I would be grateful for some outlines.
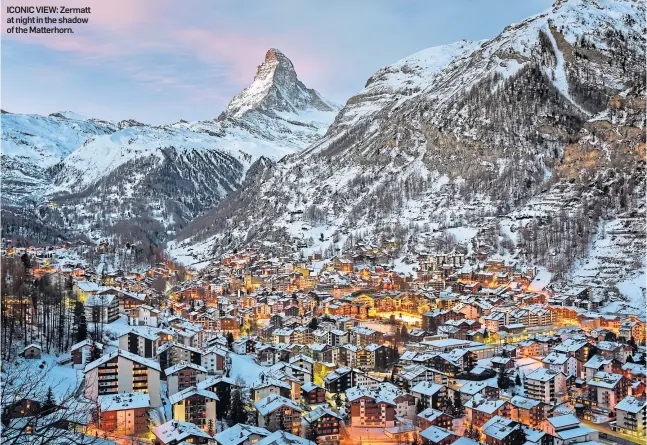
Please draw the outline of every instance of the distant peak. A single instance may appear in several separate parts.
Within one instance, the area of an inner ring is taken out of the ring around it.
[[[316,91],[309,89],[298,79],[296,71],[292,62],[283,52],[276,48],[271,48],[266,52],[264,62],[258,67],[252,84],[232,99],[227,108],[224,116],[240,117],[250,110],[255,110],[267,113],[282,112],[295,112],[311,108],[323,111],[332,111],[333,107],[318,95]]]

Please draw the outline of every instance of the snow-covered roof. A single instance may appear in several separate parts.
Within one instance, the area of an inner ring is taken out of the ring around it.
[[[631,396],[628,396],[615,405],[615,409],[624,411],[632,413],[637,413],[644,409],[647,405],[647,400],[643,399],[639,399]]]
[[[175,365],[165,369],[164,373],[168,376],[173,374],[181,370],[186,368],[190,368],[203,373],[207,374],[208,371],[203,367],[199,365],[189,362],[185,361],[181,361]]]
[[[553,351],[542,359],[542,362],[548,364],[558,365],[562,365],[567,362],[569,357],[566,354],[560,353]]]
[[[433,421],[434,420],[445,413],[441,411],[431,408],[427,408],[419,413],[418,413],[417,417],[425,419],[429,421]]]
[[[545,419],[556,429],[572,426],[576,426],[580,424],[580,422],[578,418],[571,414],[556,416]]]
[[[169,402],[173,405],[183,400],[196,394],[213,400],[219,400],[218,396],[214,392],[204,389],[193,386],[173,394],[169,396]]]
[[[603,357],[599,355],[595,355],[584,364],[584,367],[587,368],[598,369],[603,366],[611,363],[613,359]]]
[[[428,381],[422,381],[415,385],[411,390],[412,393],[416,393],[424,395],[429,396],[433,395],[443,390],[444,386]]]
[[[303,417],[308,423],[312,423],[316,421],[320,418],[327,415],[338,419],[342,419],[338,414],[331,410],[321,407],[317,407],[317,408],[309,412]]]
[[[122,393],[98,396],[98,403],[102,412],[136,409],[141,408],[146,408],[150,407],[150,397],[148,393],[138,392],[130,392],[126,393]]]
[[[108,306],[112,304],[117,300],[117,296],[113,294],[102,294],[98,295],[94,294],[89,296],[85,302],[84,301],[84,306],[89,307],[103,307]]]
[[[503,400],[489,400],[484,397],[480,394],[477,394],[465,403],[465,407],[488,414],[493,414],[507,403]]]
[[[544,368],[539,368],[534,371],[530,373],[526,376],[527,379],[540,381],[545,382],[551,380],[560,374],[564,374],[560,371],[556,371],[552,369]]]
[[[432,442],[437,443],[452,435],[456,435],[454,433],[446,429],[435,426],[432,425],[426,429],[419,433],[424,438]]]
[[[244,424],[237,424],[224,430],[216,435],[216,440],[219,445],[237,445],[248,440],[249,436],[256,435],[266,437],[272,434],[267,429],[255,426]]]
[[[276,431],[270,435],[258,441],[255,445],[316,445],[316,443],[292,434],[282,431]]]
[[[193,436],[209,439],[213,439],[210,435],[205,432],[196,425],[192,423],[175,420],[171,420],[163,424],[152,429],[153,434],[164,444],[168,444],[173,442],[177,443]]]
[[[302,412],[301,408],[292,401],[292,400],[279,395],[271,395],[262,399],[255,403],[255,406],[258,412],[262,415],[266,415],[273,412],[282,406],[286,406],[299,412]]]
[[[601,371],[599,371],[594,374],[593,378],[588,381],[586,385],[591,386],[605,388],[613,388],[620,382],[623,377],[623,374],[608,373]]]
[[[557,436],[564,441],[588,435],[598,431],[594,429],[586,426],[581,425],[574,428],[570,428],[562,431],[556,432]]]
[[[382,382],[377,388],[373,389],[364,388],[357,386],[349,388],[345,392],[346,396],[349,401],[353,401],[363,397],[367,397],[375,400],[376,403],[386,403],[396,405],[395,399],[405,393],[400,388],[393,384],[388,382]]]
[[[496,415],[489,420],[481,427],[481,431],[486,435],[490,436],[498,440],[502,440],[506,438],[510,433],[521,425],[511,419]]]
[[[76,280],[75,285],[84,292],[95,292],[99,291],[102,287],[97,283],[88,281],[77,281]]]
[[[84,369],[84,374],[96,367],[107,362],[112,359],[116,357],[120,356],[132,361],[143,365],[161,372],[160,365],[156,360],[148,359],[121,349],[117,350],[105,355],[98,359],[86,365]]]
[[[525,409],[529,409],[533,408],[541,403],[541,401],[521,396],[517,395],[510,399],[510,404],[517,408]]]
[[[74,351],[87,345],[88,346],[92,345],[93,343],[90,339],[86,339],[82,341],[75,344],[71,346],[70,351]],[[97,343],[94,343],[99,349],[103,349],[103,344],[101,343],[95,342]]]

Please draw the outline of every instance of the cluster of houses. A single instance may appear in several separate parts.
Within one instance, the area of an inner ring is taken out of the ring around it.
[[[164,300],[136,279],[131,282],[75,276],[72,291],[77,301],[82,301],[88,323],[119,326],[118,338],[87,339],[71,346],[72,365],[84,371],[82,394],[97,406],[94,417],[98,430],[121,435],[153,435],[156,444],[173,445],[182,443],[230,445],[336,443],[357,438],[356,430],[372,429],[374,441],[420,441],[425,445],[528,445],[567,445],[580,442],[597,443],[600,431],[588,425],[601,422],[619,434],[644,437],[646,368],[645,363],[645,317],[597,313],[600,304],[581,292],[562,300],[546,290],[529,291],[537,271],[504,261],[482,259],[473,266],[459,253],[420,256],[417,277],[406,277],[383,265],[377,252],[323,262],[313,257],[307,265],[269,259],[252,250],[227,257],[195,279],[185,281]],[[234,394],[244,394],[244,421],[228,426]],[[29,345],[22,354],[27,358],[39,358],[39,345]],[[251,377],[235,367],[243,366],[261,370]]]

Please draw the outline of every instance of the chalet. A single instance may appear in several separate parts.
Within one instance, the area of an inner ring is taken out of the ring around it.
[[[100,343],[95,342],[86,339],[73,345],[71,348],[72,361],[74,365],[85,365],[95,359],[101,357],[104,346]]]
[[[442,404],[447,396],[445,386],[428,381],[422,381],[411,388],[411,393],[416,400],[416,403],[421,402],[424,407],[439,410],[446,408]]]
[[[138,305],[130,310],[128,318],[129,324],[135,326],[141,326],[158,327],[158,322],[160,314],[160,311],[150,306],[146,305]]]
[[[558,372],[561,372],[567,376],[576,376],[578,371],[578,364],[577,359],[573,356],[569,356],[563,353],[552,352],[542,359],[543,368],[551,369]]]
[[[626,397],[615,405],[616,417],[615,423],[611,423],[614,429],[624,434],[633,435],[644,438],[645,436],[645,418],[647,414],[647,401],[644,399],[640,399],[630,396]]]
[[[511,419],[499,416],[494,416],[481,427],[482,434],[485,438],[484,442],[488,445],[524,445],[526,441],[527,436],[523,425]]]
[[[20,354],[23,357],[27,359],[40,359],[41,357],[42,347],[38,344],[33,343],[35,344],[30,344],[23,348]]]
[[[230,400],[232,388],[233,389],[239,388],[233,379],[228,377],[216,376],[209,376],[196,384],[198,389],[205,389],[214,393],[219,396],[219,400],[227,401]],[[229,409],[228,403],[220,403],[216,405],[218,417],[220,418],[226,415]]]
[[[307,383],[303,385],[302,384],[301,388],[303,399],[306,404],[321,404],[326,402],[326,390],[322,387],[313,383]]]
[[[327,392],[336,393],[344,392],[350,388],[357,386],[367,388],[375,386],[380,382],[360,370],[355,368],[345,367],[339,367],[325,376],[323,380]]]
[[[74,281],[72,292],[79,302],[85,302],[89,296],[93,295],[103,289],[100,285],[94,282],[86,281]]]
[[[525,382],[526,396],[530,398],[544,402],[553,406],[561,401],[566,393],[566,377],[563,372],[545,368],[539,368],[525,376]]]
[[[314,434],[318,442],[334,445],[335,444],[339,444],[341,438],[340,425],[341,417],[333,411],[322,407],[318,407],[303,416],[302,422],[305,430]]]
[[[591,410],[596,413],[608,415],[612,411],[616,404],[626,397],[628,393],[629,383],[623,374],[608,373],[599,371],[587,382],[588,394],[588,400],[591,404]]]
[[[301,417],[302,409],[291,400],[279,395],[271,395],[259,400],[254,404],[257,412],[257,422],[259,427],[265,428],[272,432],[278,430],[287,431],[293,434],[299,434],[301,427]]]
[[[193,363],[202,366],[202,356],[203,352],[198,349],[175,342],[168,342],[159,347],[157,355],[161,369],[166,369],[183,361]]]
[[[450,429],[452,428],[453,419],[454,418],[442,411],[431,408],[427,408],[422,411],[418,413],[414,421],[415,425],[421,429],[419,430],[423,430],[431,426],[436,426],[441,428]]]
[[[487,399],[478,393],[464,405],[466,412],[467,420],[476,427],[480,427],[495,416],[510,417],[509,414],[510,411],[508,402],[503,400],[495,399]]]
[[[252,400],[256,402],[271,395],[280,395],[290,399],[292,386],[290,384],[280,379],[266,376],[262,372],[259,381],[255,382],[251,388]]]
[[[203,351],[202,358],[202,365],[210,375],[223,374],[227,373],[231,368],[231,358],[228,350],[218,345],[214,345]]]

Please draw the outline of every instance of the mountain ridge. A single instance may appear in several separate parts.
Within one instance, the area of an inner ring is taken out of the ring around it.
[[[379,239],[399,239],[404,257],[445,244],[452,238],[473,254],[478,250],[502,249],[511,254],[520,254],[510,234],[496,225],[542,192],[564,156],[566,147],[575,142],[588,121],[607,108],[611,98],[635,85],[641,77],[639,61],[645,57],[644,5],[636,1],[606,0],[598,2],[570,0],[556,3],[551,9],[505,28],[497,37],[480,42],[457,42],[446,60],[423,59],[412,56],[382,69],[368,80],[365,89],[346,103],[322,139],[310,147],[271,166],[234,202],[223,200],[216,209],[182,231],[169,248],[177,257],[196,262],[246,247],[281,249],[298,257],[320,252],[325,258],[351,251],[358,239],[379,245]],[[584,235],[572,240],[583,245],[591,241]],[[545,264],[552,262],[541,252],[535,254]],[[442,47],[427,50],[431,54],[450,50]],[[573,210],[567,217],[572,220],[583,216]],[[590,217],[591,231],[599,221]]]
[[[111,229],[129,218],[144,219],[156,234],[150,238],[156,242],[164,241],[177,230],[241,186],[248,170],[259,160],[273,162],[288,154],[299,151],[323,134],[339,108],[299,81],[291,61],[275,48],[262,64],[273,73],[266,85],[269,92],[280,90],[282,103],[273,103],[262,98],[235,117],[195,122],[181,121],[165,125],[147,125],[132,119],[111,122],[85,117],[69,111],[58,112],[45,116],[3,113],[2,160],[5,187],[11,190],[3,195],[3,203],[26,217],[25,207],[39,208],[32,214],[40,223],[51,224],[70,236],[89,231],[95,236],[110,235]],[[235,97],[244,102],[247,89]],[[101,203],[111,206],[102,212]],[[173,190],[185,192],[174,197]],[[280,104],[292,106],[289,110]]]

